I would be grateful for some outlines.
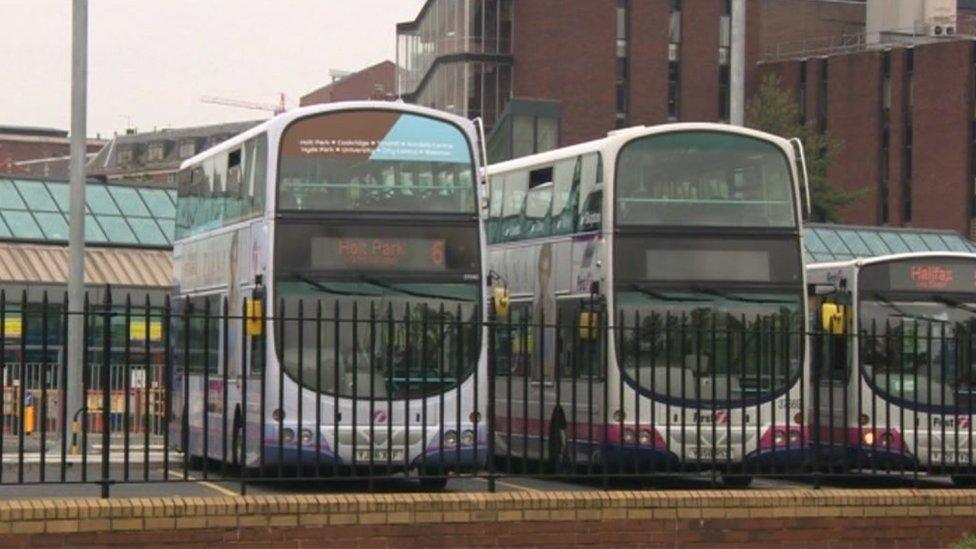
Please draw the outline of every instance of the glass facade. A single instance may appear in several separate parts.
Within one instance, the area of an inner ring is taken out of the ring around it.
[[[807,225],[804,229],[804,243],[807,262],[820,262],[839,261],[911,252],[976,252],[976,243],[966,240],[955,232],[943,231],[852,227],[840,225]]]
[[[415,21],[397,25],[398,95],[410,102],[447,111],[468,118],[481,116],[489,128],[497,120],[511,91],[511,64],[512,0],[429,0]]]
[[[86,187],[86,204],[85,237],[88,244],[114,244],[145,247],[171,247],[174,230],[176,194],[175,190],[112,185],[89,182]],[[69,183],[31,180],[0,179],[0,239],[15,241],[35,241],[68,242]]]

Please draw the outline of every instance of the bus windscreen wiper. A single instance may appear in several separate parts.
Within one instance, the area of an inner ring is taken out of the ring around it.
[[[952,307],[972,313],[976,313],[976,307],[967,303],[962,302],[940,294],[932,294],[931,297],[934,301],[948,305]]]
[[[632,283],[626,287],[645,295],[662,301],[675,302],[704,302],[709,300],[697,298],[674,297],[638,284]]]
[[[336,290],[320,282],[310,278],[296,271],[291,271],[290,275],[299,281],[309,285],[322,292],[335,295],[348,296],[361,296],[361,294],[354,292]]]
[[[453,301],[465,302],[470,300],[461,299],[456,296],[425,292],[403,288],[399,285],[364,275],[356,277],[361,281],[384,289],[419,298],[438,299]]]
[[[938,323],[948,323],[944,320],[922,314],[914,314],[907,311],[903,308],[884,296],[882,293],[875,292],[871,295],[876,299],[899,314],[902,318]]]
[[[745,297],[738,295],[711,288],[707,288],[698,286],[691,287],[694,291],[723,298],[729,300],[747,303],[766,304],[783,304],[790,303],[790,301],[757,298]]]

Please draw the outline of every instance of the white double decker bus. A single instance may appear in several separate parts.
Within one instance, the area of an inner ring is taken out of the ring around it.
[[[899,253],[811,264],[808,268],[812,308],[827,329],[812,347],[811,361],[818,390],[819,423],[817,441],[821,455],[843,470],[909,474],[924,472],[949,474],[957,485],[976,485],[976,464],[973,460],[973,425],[976,403],[976,253],[942,251]]]
[[[617,130],[597,140],[490,166],[489,171],[489,264],[493,284],[507,287],[511,303],[498,338],[494,393],[497,455],[543,461],[563,470],[600,464],[608,471],[713,469],[721,472],[729,484],[744,484],[765,464],[800,464],[808,449],[804,348],[805,310],[801,223],[802,182],[793,142],[765,133],[721,124],[683,123]]]
[[[293,468],[318,475],[417,469],[426,484],[444,484],[446,473],[484,462],[487,435],[481,420],[485,382],[484,291],[483,227],[478,213],[480,156],[475,123],[436,110],[389,102],[349,102],[301,108],[276,117],[185,161],[180,172],[177,241],[174,248],[175,282],[173,412],[171,440],[190,457],[241,464],[248,468]]]

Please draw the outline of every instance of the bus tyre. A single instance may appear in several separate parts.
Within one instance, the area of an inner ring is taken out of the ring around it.
[[[443,490],[446,486],[448,479],[446,476],[444,477],[437,476],[439,477],[424,477],[420,478],[420,484],[422,488],[429,490]]]
[[[962,475],[952,475],[951,479],[953,483],[956,487],[965,488],[969,488],[976,487],[976,476]]]
[[[746,488],[750,486],[753,480],[753,476],[738,475],[733,476],[723,476],[722,479],[725,486],[732,488]]]
[[[568,454],[569,450],[568,441],[566,433],[566,423],[565,418],[561,410],[557,409],[554,413],[550,423],[548,443],[548,464],[551,471],[555,473],[563,472],[570,462]]]

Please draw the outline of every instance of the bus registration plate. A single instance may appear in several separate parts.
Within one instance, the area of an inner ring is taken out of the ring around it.
[[[374,450],[356,450],[356,460],[360,462],[369,462],[371,458],[375,462],[393,462],[402,461],[404,458],[404,450],[400,449],[396,449],[389,451],[386,449],[378,449]]]
[[[971,454],[965,450],[956,451],[950,450],[944,451],[933,451],[931,454],[932,463],[937,464],[945,463],[946,464],[952,464],[956,463],[969,465],[971,462]]]
[[[690,457],[694,459],[704,460],[719,459],[726,459],[730,457],[729,450],[727,447],[700,447],[702,448],[693,447],[688,449]]]

